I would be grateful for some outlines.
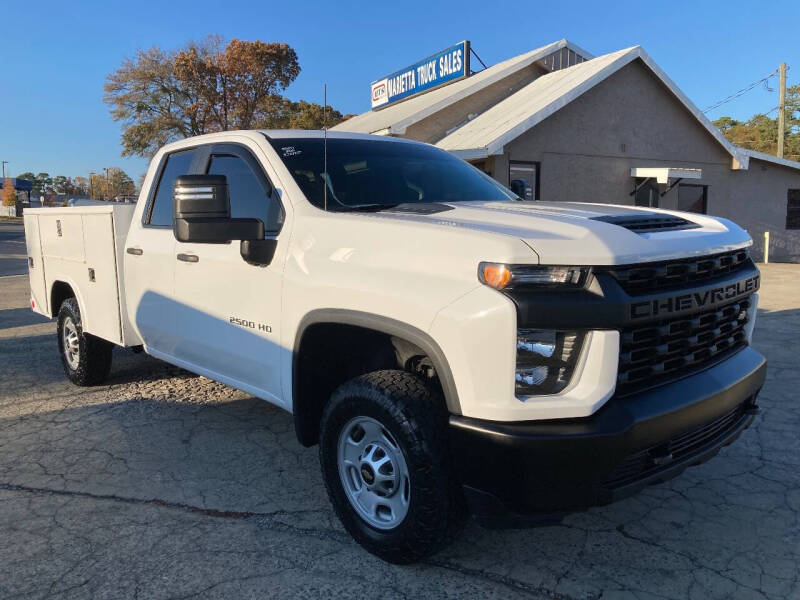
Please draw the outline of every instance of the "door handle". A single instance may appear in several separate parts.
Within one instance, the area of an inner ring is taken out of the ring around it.
[[[195,263],[199,262],[199,256],[192,254],[179,253],[176,258],[181,261]]]
[[[139,256],[143,254],[143,250],[141,248],[133,247],[128,247],[126,250],[127,253],[133,255]]]

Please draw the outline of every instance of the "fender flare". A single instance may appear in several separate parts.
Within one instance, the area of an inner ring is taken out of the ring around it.
[[[317,309],[306,314],[299,323],[294,342],[292,361],[292,410],[297,429],[301,417],[294,400],[298,384],[298,363],[300,346],[305,332],[310,326],[320,323],[330,323],[356,326],[372,330],[403,339],[414,344],[424,351],[431,361],[441,383],[447,409],[451,414],[460,415],[461,409],[454,377],[444,353],[436,341],[426,332],[404,322],[380,315],[347,309]]]

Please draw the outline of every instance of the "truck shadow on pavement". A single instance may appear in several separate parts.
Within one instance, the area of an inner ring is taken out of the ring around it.
[[[0,310],[0,330],[29,325],[45,323],[49,320],[48,318],[33,312],[29,307],[24,307],[20,308],[11,308]]]

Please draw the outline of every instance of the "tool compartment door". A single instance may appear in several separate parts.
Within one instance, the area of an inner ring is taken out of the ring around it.
[[[111,213],[82,215],[84,237],[85,259],[84,267],[78,275],[83,294],[82,319],[84,330],[97,336],[119,344],[123,343],[118,279],[117,256],[114,237],[114,227]]]
[[[24,218],[25,239],[26,243],[30,291],[31,289],[31,306],[33,311],[50,317],[45,281],[44,264],[41,249],[38,216],[25,213]]]

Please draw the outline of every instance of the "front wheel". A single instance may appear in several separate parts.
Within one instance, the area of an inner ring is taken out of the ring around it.
[[[75,298],[68,298],[62,304],[58,312],[57,330],[59,351],[65,373],[74,384],[81,386],[96,385],[103,382],[109,374],[111,365],[113,344],[83,331],[79,307]]]
[[[327,491],[336,512],[346,529],[365,549],[388,562],[404,564],[416,561],[435,552],[447,543],[464,520],[463,501],[457,486],[452,479],[447,441],[447,413],[440,400],[418,377],[403,371],[388,370],[370,373],[346,382],[335,391],[322,416],[320,440],[320,460]]]

